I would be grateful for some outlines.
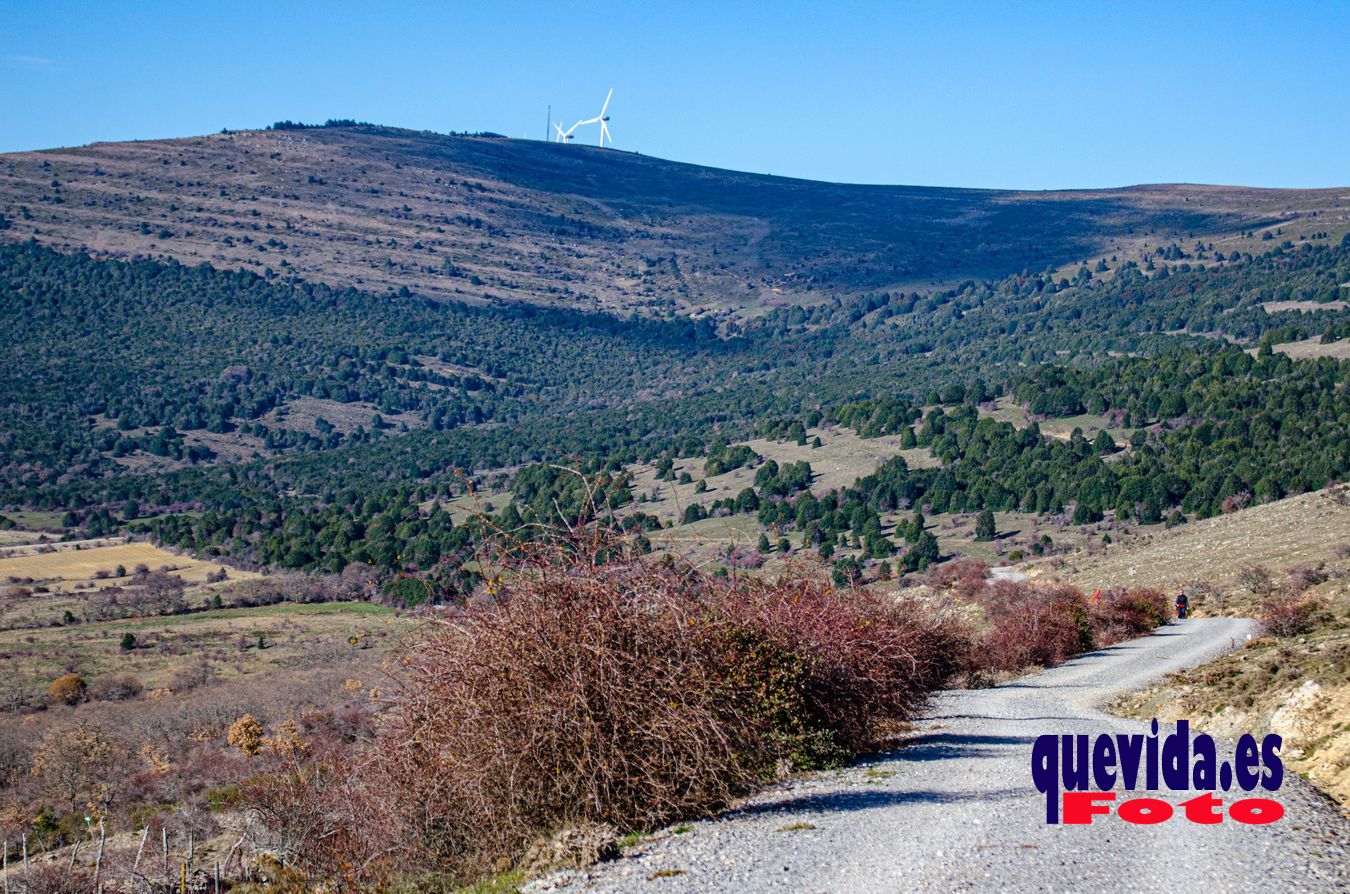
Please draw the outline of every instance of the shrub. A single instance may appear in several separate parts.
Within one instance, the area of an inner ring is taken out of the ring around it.
[[[1328,576],[1322,569],[1306,565],[1293,568],[1289,573],[1288,588],[1293,593],[1300,593],[1327,580]]]
[[[244,714],[233,723],[227,732],[227,744],[238,749],[249,756],[254,756],[261,750],[263,742],[263,728],[251,714]]]
[[[48,863],[35,862],[32,866],[24,870],[18,881],[17,890],[25,894],[86,894],[93,889],[92,874],[80,867],[68,866],[63,861]]]
[[[930,567],[923,581],[935,591],[952,590],[958,598],[969,601],[977,599],[986,586],[989,574],[989,567],[984,563],[976,560],[961,558]]]
[[[1317,607],[1316,600],[1293,593],[1274,593],[1263,599],[1260,617],[1263,631],[1276,636],[1297,636],[1305,633],[1310,629],[1313,615]]]
[[[983,599],[992,626],[975,652],[973,668],[978,670],[1017,671],[1032,665],[1053,666],[1094,647],[1095,641],[1085,597],[1077,589],[1065,586],[1038,586],[1027,583],[998,580],[986,590]]]
[[[61,704],[74,705],[84,700],[87,690],[87,684],[83,677],[76,673],[69,673],[57,678],[50,683],[48,690],[48,701],[53,704]]]
[[[853,589],[837,590],[797,570],[781,581],[718,580],[698,569],[633,556],[605,565],[596,560],[616,545],[532,544],[486,598],[475,598],[450,620],[434,624],[397,663],[399,684],[385,727],[359,760],[323,758],[322,748],[308,752],[306,769],[272,777],[253,788],[252,801],[274,827],[280,825],[317,876],[364,864],[367,881],[398,852],[406,870],[423,864],[471,873],[516,861],[540,834],[585,823],[607,823],[624,832],[650,828],[679,816],[705,814],[788,768],[843,760],[869,743],[883,721],[907,719],[965,658],[964,633],[912,606]],[[387,839],[357,841],[372,824],[346,805],[368,799],[393,815]]]
[[[1247,565],[1240,570],[1238,576],[1239,583],[1255,595],[1262,598],[1269,597],[1273,591],[1273,577],[1268,569],[1260,565]]]
[[[1163,624],[1172,617],[1173,607],[1166,594],[1161,590],[1154,588],[1132,588],[1114,587],[1103,591],[1100,603],[1091,606],[1091,623],[1096,635],[1096,641],[1103,645],[1143,635]]]
[[[120,674],[98,679],[90,688],[88,694],[90,699],[96,701],[124,701],[138,697],[143,692],[143,686],[135,676],[128,674]]]

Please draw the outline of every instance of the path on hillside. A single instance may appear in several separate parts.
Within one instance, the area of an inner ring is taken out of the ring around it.
[[[991,689],[946,692],[935,700],[912,744],[883,758],[778,788],[715,820],[693,824],[683,835],[669,831],[592,872],[588,890],[603,892],[757,892],[1060,891],[1350,891],[1350,823],[1327,801],[1291,773],[1275,797],[1287,808],[1285,818],[1269,826],[1192,824],[1179,815],[1154,827],[1129,825],[1112,814],[1089,826],[1046,826],[1043,800],[1029,778],[1030,748],[1036,736],[1048,733],[1143,732],[1144,725],[1102,713],[1100,707],[1120,692],[1138,688],[1165,673],[1204,662],[1240,644],[1254,628],[1251,621],[1215,617],[1169,624],[1156,634],[1090,653],[1062,666]],[[1231,747],[1220,742],[1220,759],[1232,758]],[[1175,802],[1190,796],[1162,795]],[[806,823],[815,828],[783,829]]]

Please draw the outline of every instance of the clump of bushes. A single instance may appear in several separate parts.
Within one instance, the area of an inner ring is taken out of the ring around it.
[[[1262,600],[1260,618],[1262,628],[1265,633],[1276,636],[1295,636],[1305,634],[1311,629],[1314,615],[1318,606],[1316,599],[1291,591],[1276,591]]]
[[[1089,599],[1077,587],[1055,584],[1039,584],[1027,581],[996,580],[979,589],[973,598],[983,607],[988,627],[974,653],[970,670],[977,672],[1015,672],[1031,666],[1053,666],[1094,648],[1145,634],[1172,618],[1172,608],[1165,593],[1158,589],[1114,587],[1101,592],[1099,598]],[[967,586],[973,586],[973,579],[966,576]]]
[[[88,689],[87,683],[83,677],[76,673],[68,673],[57,678],[50,683],[48,690],[48,701],[52,704],[59,704],[74,705],[84,700]]]
[[[845,760],[872,742],[884,723],[911,718],[930,692],[964,664],[969,643],[964,629],[916,606],[855,589],[837,589],[800,570],[776,581],[720,579],[674,562],[627,555],[614,542],[555,541],[513,556],[510,570],[450,619],[434,625],[398,661],[398,687],[380,735],[355,758],[308,751],[305,764],[252,786],[253,803],[292,840],[297,857],[317,875],[369,880],[389,867],[456,867],[467,875],[509,868],[540,834],[585,823],[606,823],[622,831],[649,829],[680,816],[704,815],[783,772]]]
[[[996,580],[982,592],[981,599],[991,626],[976,651],[975,670],[1014,672],[1033,665],[1053,666],[1094,647],[1095,643],[1087,602],[1080,590],[1066,586],[1038,586],[1023,582]]]
[[[1170,620],[1174,612],[1173,604],[1162,590],[1155,588],[1136,588],[1112,587],[1101,592],[1100,601],[1093,604],[1090,619],[1098,645],[1105,645],[1145,634]]]

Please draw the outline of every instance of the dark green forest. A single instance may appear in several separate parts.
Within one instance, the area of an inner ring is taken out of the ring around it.
[[[25,245],[0,247],[0,336],[10,360],[0,373],[0,508],[60,510],[88,534],[130,525],[177,546],[251,565],[339,570],[351,561],[420,571],[453,563],[475,539],[429,502],[460,493],[480,471],[564,460],[599,480],[602,510],[630,502],[624,465],[700,456],[709,476],[758,460],[730,443],[753,434],[796,439],[822,420],[851,427],[864,437],[895,433],[942,458],[940,469],[911,469],[898,457],[844,491],[817,499],[793,471],[757,469],[755,487],[723,508],[804,533],[826,555],[853,541],[874,559],[896,555],[912,569],[936,559],[920,525],[902,523],[883,535],[882,516],[926,507],[928,511],[1070,512],[1079,524],[1110,513],[1147,522],[1218,513],[1227,501],[1263,501],[1322,486],[1350,472],[1348,363],[1331,359],[1295,361],[1269,350],[1272,343],[1350,337],[1350,315],[1337,301],[1350,277],[1350,242],[1334,247],[1280,244],[1264,255],[1222,255],[1203,245],[1162,247],[1148,262],[1103,263],[1065,279],[1034,272],[927,293],[881,293],[777,310],[718,328],[705,320],[662,321],[525,307],[490,308],[316,285],[172,263],[98,260]],[[980,416],[979,403],[1007,395],[1039,418],[1103,413],[1134,434],[1129,445],[1078,436],[1061,441]],[[528,469],[516,475],[503,524],[581,518],[589,509],[572,479]],[[286,407],[302,399],[363,408],[362,424],[286,425]],[[1322,309],[1268,313],[1263,302],[1316,301]]]

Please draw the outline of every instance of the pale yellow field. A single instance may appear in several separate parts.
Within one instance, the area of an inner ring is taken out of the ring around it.
[[[1203,580],[1230,586],[1244,565],[1261,564],[1277,569],[1337,561],[1341,550],[1350,545],[1350,504],[1343,503],[1324,490],[1250,508],[1230,515],[1223,515],[1167,530],[1160,525],[1137,529],[1137,536],[1092,555],[1077,553],[1061,568],[1051,571],[1046,563],[1040,563],[1042,571],[1067,580],[1085,589],[1115,585],[1170,587]]]
[[[170,553],[148,543],[107,541],[96,541],[87,548],[75,548],[89,543],[52,544],[50,552],[39,552],[37,548],[11,548],[0,560],[0,582],[9,578],[30,579],[37,581],[58,581],[67,584],[92,580],[97,572],[104,571],[109,575],[103,579],[109,583],[118,579],[111,576],[119,564],[130,573],[141,563],[153,570],[166,566],[173,568],[176,575],[189,582],[200,582],[221,566]],[[258,576],[252,573],[230,569],[229,576],[234,580]]]
[[[1291,300],[1283,301],[1265,302],[1260,306],[1269,313],[1285,311],[1315,312],[1321,310],[1339,310],[1347,307],[1347,302],[1342,301],[1321,302]]]
[[[1323,344],[1319,338],[1311,338],[1300,341],[1274,345],[1273,350],[1295,359],[1312,359],[1324,357],[1329,357],[1339,359],[1350,359],[1350,339],[1344,339],[1327,344]]]

